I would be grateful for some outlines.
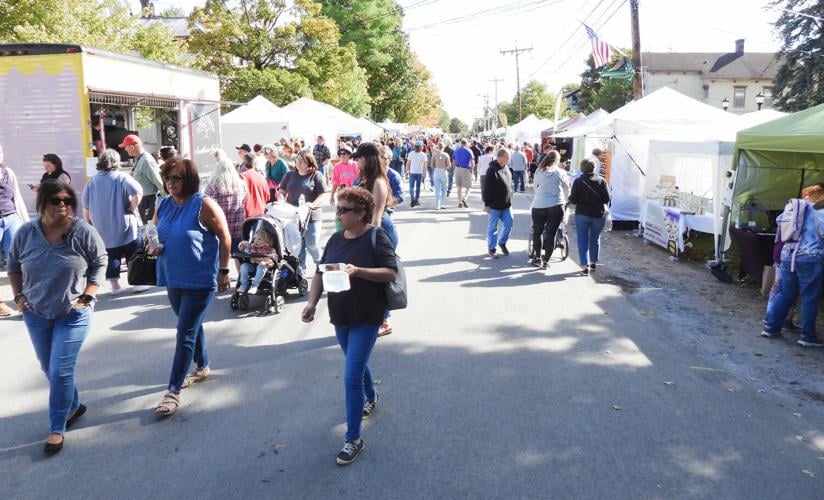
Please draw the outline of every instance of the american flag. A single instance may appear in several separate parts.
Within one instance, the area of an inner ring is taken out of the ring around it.
[[[584,25],[592,45],[593,58],[595,70],[609,63],[611,59],[611,48],[606,42],[602,41],[590,27]]]

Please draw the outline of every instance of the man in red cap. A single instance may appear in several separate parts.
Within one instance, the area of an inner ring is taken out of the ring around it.
[[[131,157],[135,158],[135,164],[132,175],[138,182],[143,190],[143,195],[138,206],[139,215],[144,225],[153,218],[157,194],[163,190],[163,184],[160,175],[159,168],[153,156],[143,149],[142,140],[136,134],[128,134],[119,147],[126,150],[127,154]]]

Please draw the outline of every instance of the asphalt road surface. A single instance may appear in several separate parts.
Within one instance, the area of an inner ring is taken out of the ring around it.
[[[0,498],[376,498],[607,498],[824,499],[824,404],[805,405],[803,413],[787,411],[792,402],[739,379],[679,341],[679,327],[633,309],[619,288],[577,275],[576,261],[555,262],[548,274],[525,265],[529,195],[516,195],[516,228],[509,246],[513,254],[493,261],[485,257],[485,217],[474,194],[469,209],[431,210],[432,196],[424,197],[420,208],[397,212],[401,254],[410,280],[410,307],[393,315],[394,334],[379,340],[371,361],[382,403],[363,431],[366,449],[357,462],[346,468],[334,465],[344,434],[342,359],[322,300],[315,323],[305,325],[299,320],[304,300],[294,297],[279,316],[232,313],[226,293],[212,302],[205,327],[214,379],[183,391],[181,411],[161,421],[150,410],[164,392],[174,350],[174,319],[163,290],[113,298],[103,291],[78,366],[78,386],[89,411],[67,435],[62,453],[44,459],[41,446],[48,432],[47,387],[20,317],[0,321],[0,453]],[[622,266],[620,256],[612,255],[605,265]]]

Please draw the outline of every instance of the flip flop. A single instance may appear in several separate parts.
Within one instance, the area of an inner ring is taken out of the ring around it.
[[[378,333],[378,337],[380,337],[388,335],[392,333],[393,331],[392,327],[385,328],[381,327]]]

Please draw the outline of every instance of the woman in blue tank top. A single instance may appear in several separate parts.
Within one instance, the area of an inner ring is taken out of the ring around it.
[[[202,324],[206,310],[215,293],[225,291],[229,285],[230,234],[225,216],[217,203],[199,192],[200,180],[195,163],[176,155],[161,166],[161,175],[166,191],[172,196],[162,201],[154,217],[161,245],[161,249],[151,249],[154,255],[159,255],[157,263],[157,285],[166,287],[169,300],[177,318],[177,341],[167,393],[154,409],[158,416],[167,416],[174,414],[180,406],[180,390],[191,384],[211,378],[205,336]],[[196,364],[196,370],[187,378],[186,374],[193,359]]]

